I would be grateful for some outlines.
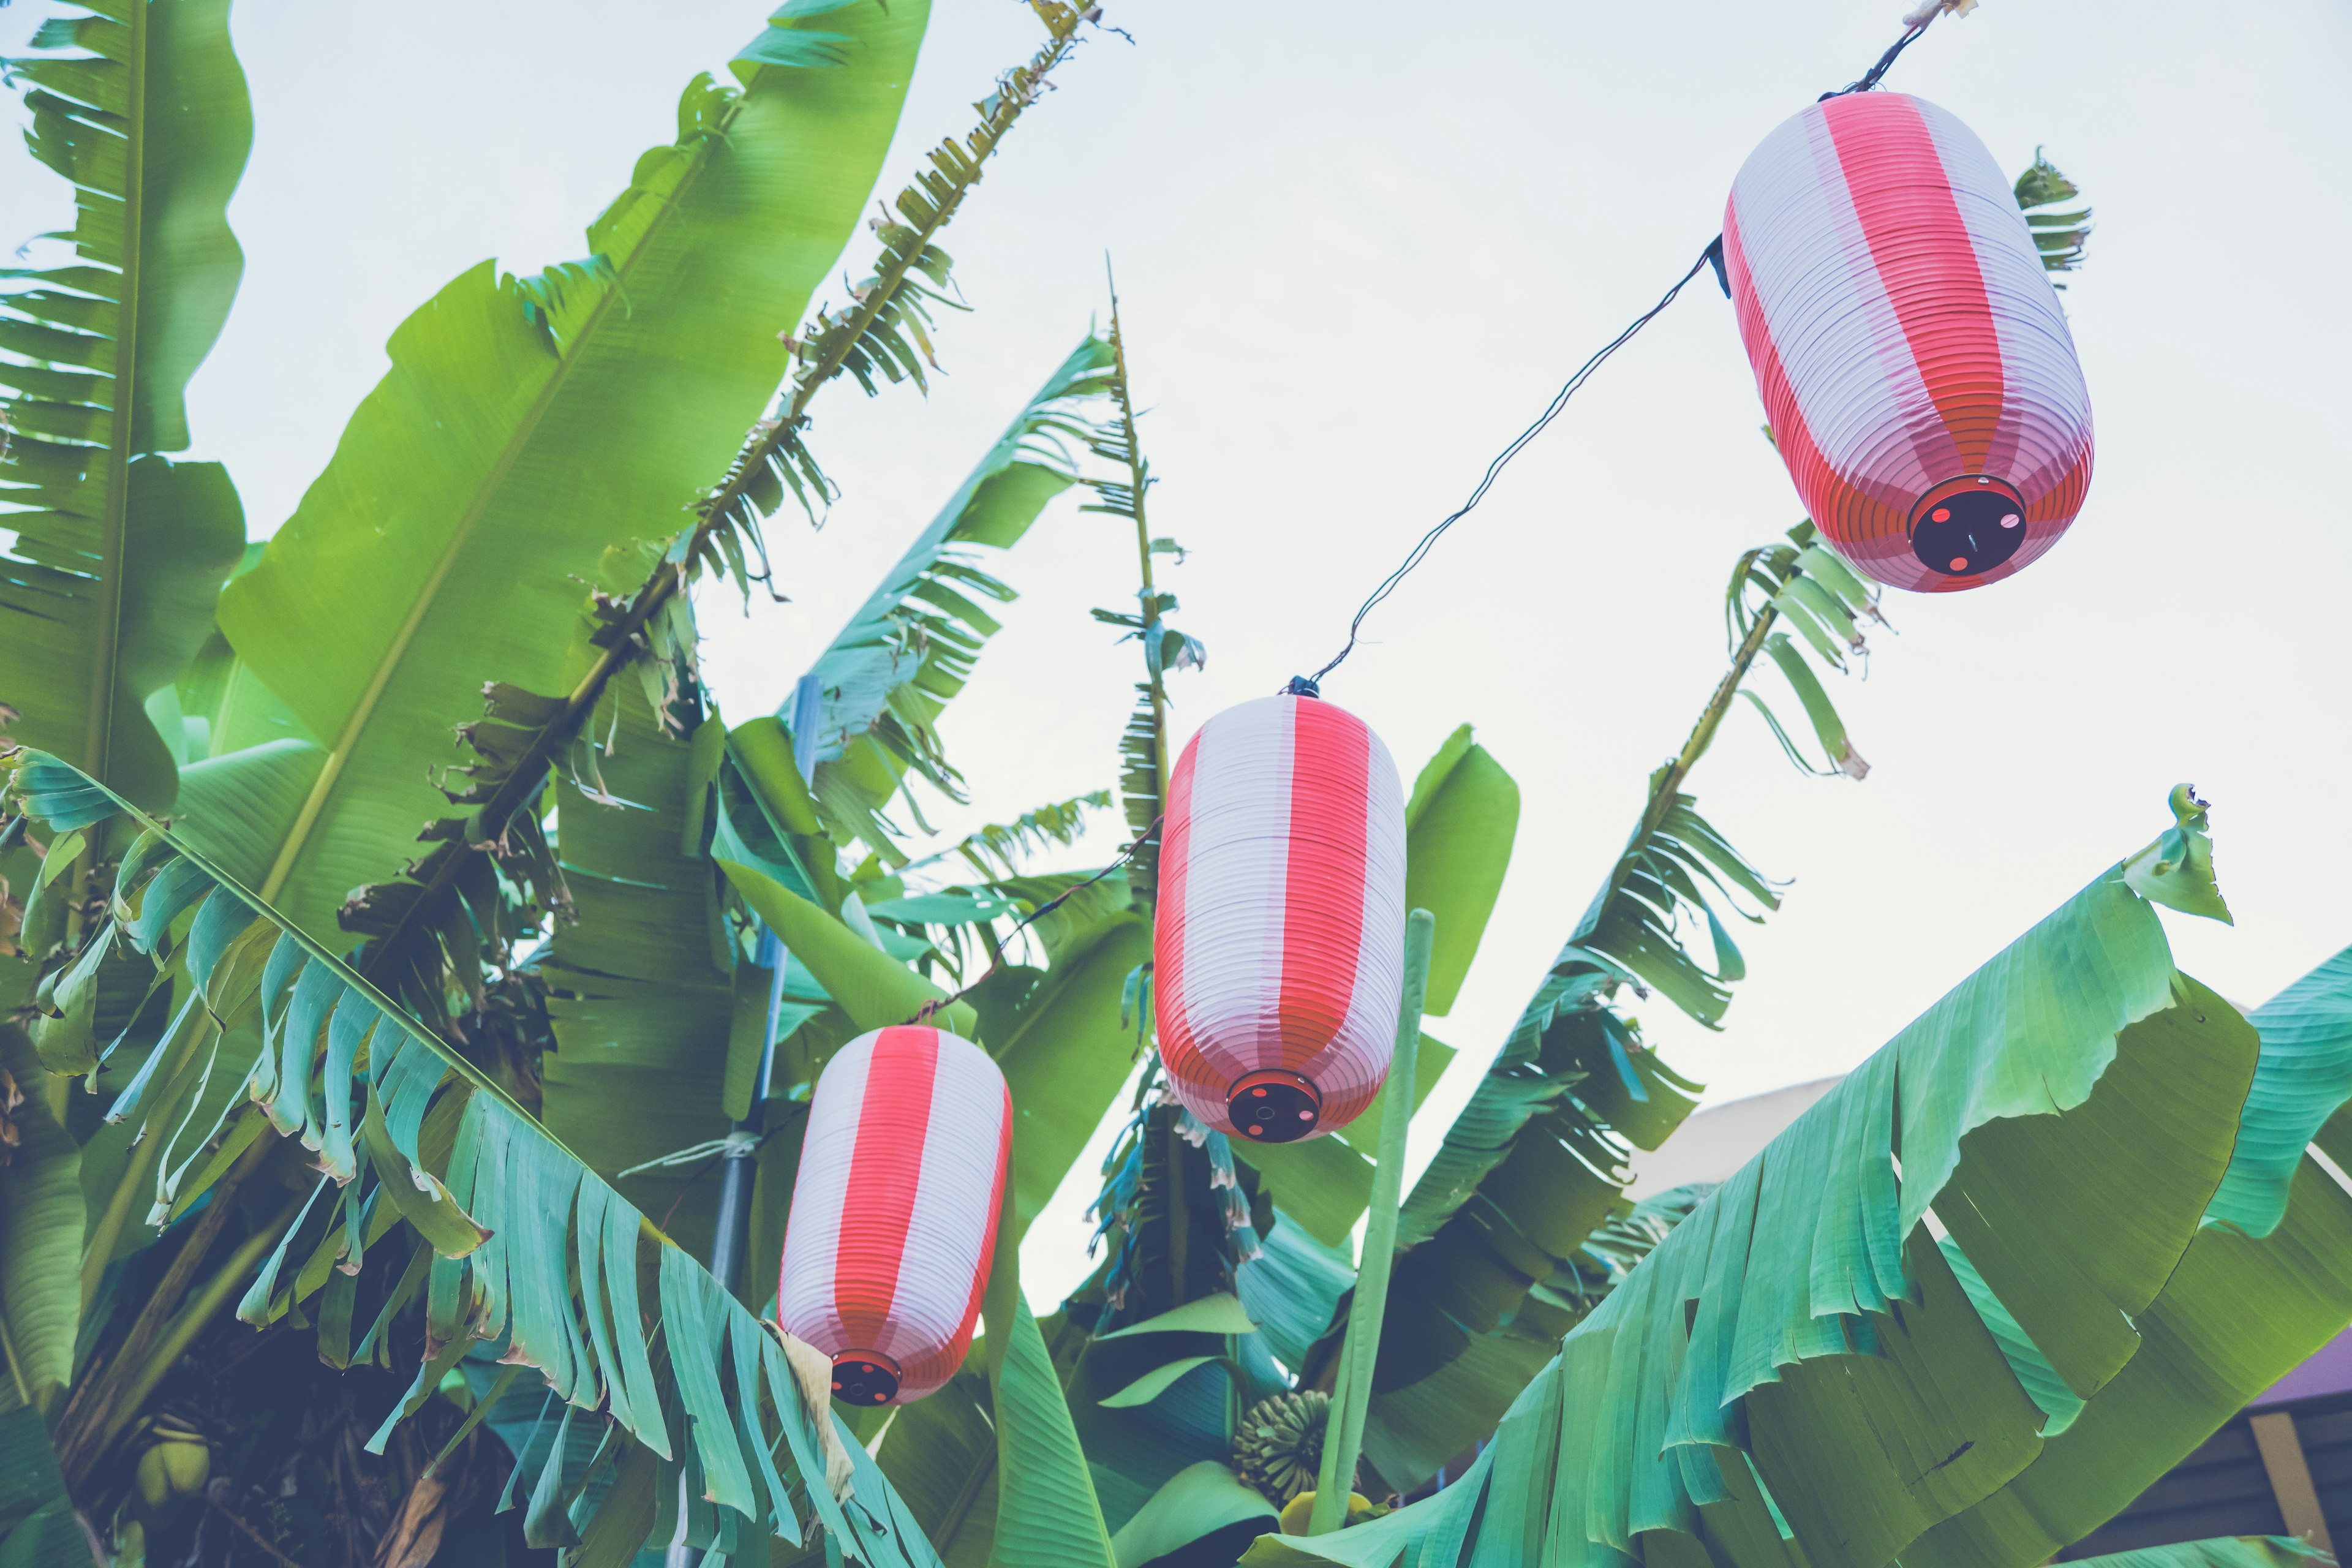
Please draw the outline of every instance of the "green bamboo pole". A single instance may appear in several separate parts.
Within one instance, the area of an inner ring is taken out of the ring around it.
[[[1416,1059],[1433,940],[1434,916],[1418,908],[1408,918],[1404,951],[1404,975],[1395,1047],[1387,1080],[1378,1152],[1360,1266],[1326,1431],[1316,1497],[1307,1533],[1321,1535],[1343,1525],[1361,1447],[1393,1258],[1408,1130],[1415,1101]]]

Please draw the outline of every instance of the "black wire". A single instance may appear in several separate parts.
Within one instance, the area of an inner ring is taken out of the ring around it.
[[[1362,605],[1350,624],[1348,643],[1337,655],[1305,681],[1312,686],[1339,664],[1357,646],[1361,623],[1423,560],[1444,532],[1479,504],[1508,462],[1547,427],[1600,365],[1671,303],[1682,290],[1709,262],[1709,253],[1704,252],[1655,304],[1584,363],[1562,386],[1541,415],[1491,461],[1476,487],[1464,504],[1424,534],[1400,565],[1382,581]]]
[[[1931,14],[1927,19],[1912,26],[1888,48],[1864,76],[1843,88],[1823,93],[1817,101],[1825,101],[1832,98],[1873,89],[1904,50],[1923,34],[1938,12]]]
[[[1491,461],[1481,479],[1463,505],[1422,536],[1402,564],[1382,580],[1351,619],[1347,645],[1310,677],[1294,677],[1284,690],[1309,696],[1318,695],[1318,683],[1354,650],[1363,620],[1424,560],[1439,537],[1479,503],[1509,461],[1548,426],[1596,369],[1666,307],[1696,275],[1712,262],[1719,268],[1719,236],[1660,300],[1583,363],[1561,388],[1541,415]],[[1942,12],[1940,7],[1907,29],[1863,76],[1844,88],[1822,94],[1818,101],[1874,89],[1899,57]]]

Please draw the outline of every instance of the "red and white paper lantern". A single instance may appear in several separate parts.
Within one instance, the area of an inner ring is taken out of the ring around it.
[[[833,1357],[835,1395],[859,1405],[913,1402],[944,1385],[961,1366],[970,1344],[990,1273],[1011,1146],[1012,1104],[1003,1075],[982,1048],[943,1029],[908,1026],[873,1030],[843,1047],[823,1071],[813,1097],[789,1218],[778,1300],[781,1327]]]
[[[2091,408],[2065,320],[2011,186],[1981,142],[1956,117],[1927,101],[1897,93],[1862,91],[1811,105],[1769,134],[1739,171],[1726,211],[1723,256],[1741,331],[1780,452],[1816,525],[1843,557],[1880,582],[1910,590],[1951,592],[2012,575],[2053,545],[2082,508],[2094,464]]]
[[[1286,695],[1249,701],[1214,716],[1192,739],[1173,773],[1162,844],[1153,960],[1160,1056],[1176,1096],[1206,1126],[1254,1142],[1286,1142],[1330,1131],[1354,1120],[1381,1089],[1392,1053],[1402,985],[1406,837],[1400,778],[1385,746],[1360,719],[1320,699]]]

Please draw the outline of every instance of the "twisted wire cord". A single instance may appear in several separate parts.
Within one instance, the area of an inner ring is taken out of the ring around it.
[[[1703,268],[1711,265],[1728,296],[1719,234],[1659,300],[1585,362],[1559,389],[1541,414],[1492,459],[1465,501],[1419,538],[1400,565],[1379,583],[1350,620],[1346,645],[1311,676],[1293,677],[1282,689],[1287,693],[1319,696],[1319,682],[1354,651],[1365,619],[1425,560],[1440,537],[1482,501],[1505,468],[1554,420],[1599,367],[1665,309]],[[1817,101],[1874,89],[1903,52],[1924,33],[1936,17],[1948,10],[1968,8],[1960,0],[1925,0],[1904,18],[1905,30],[1864,74],[1844,87],[1823,93]]]

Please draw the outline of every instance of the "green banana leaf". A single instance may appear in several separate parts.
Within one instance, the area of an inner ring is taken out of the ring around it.
[[[593,1155],[599,1172],[643,1210],[669,1217],[662,1228],[706,1258],[718,1184],[705,1169],[712,1154],[626,1177],[619,1173],[709,1143],[729,1131],[722,1093],[731,1039],[740,1021],[754,1055],[769,992],[764,969],[741,989],[719,900],[720,875],[688,823],[706,813],[711,777],[698,768],[698,722],[719,734],[724,727],[688,702],[675,734],[665,730],[637,681],[623,681],[607,691],[618,721],[596,723],[604,799],[593,798],[568,778],[556,787],[557,836],[570,911],[533,966],[548,986],[547,1013],[557,1047],[542,1058],[542,1118],[557,1138]]]
[[[2273,1234],[2287,1211],[2292,1187],[2309,1145],[2352,1094],[2352,948],[2347,946],[2248,1015],[2263,1036],[2263,1063],[2245,1107],[2229,1172],[2208,1214],[2209,1223],[2231,1225],[2258,1238]]]
[[[90,1548],[66,1489],[47,1432],[37,1411],[21,1405],[0,1413],[0,1561],[12,1568],[83,1568],[91,1562]]]
[[[42,1089],[47,1076],[23,1027],[0,1022],[0,1068],[23,1100],[2,1112],[14,1122],[18,1141],[0,1172],[0,1322],[10,1374],[0,1385],[0,1415],[25,1405],[46,1413],[70,1379],[80,1311],[79,1274],[85,1230],[79,1150],[53,1115]]]
[[[1483,938],[1510,859],[1520,805],[1517,783],[1472,736],[1472,726],[1464,723],[1448,739],[1418,776],[1406,808],[1408,844],[1406,908],[1428,909],[1436,918],[1436,944],[1432,962],[1427,1014],[1441,1017],[1450,1011]]]
[[[946,994],[829,914],[753,868],[720,858],[718,865],[741,896],[777,935],[793,958],[809,971],[860,1031],[909,1023],[927,1007],[936,1007],[932,1019],[939,1026],[971,1038],[978,1032],[970,1004],[949,1000]]]
[[[997,1495],[990,1568],[1116,1568],[1112,1545],[1055,1365],[1019,1288],[1018,1239],[1009,1223],[1000,1222],[995,1258],[984,1303],[985,1352],[997,1442]],[[1004,1221],[1011,1220],[1012,1193],[1007,1191]]]
[[[1008,551],[1024,537],[1048,501],[1078,481],[1069,443],[1085,433],[1070,409],[1102,392],[1112,351],[1091,333],[1066,358],[814,665],[810,673],[824,694],[814,735],[793,737],[796,749],[815,755],[814,794],[820,814],[837,843],[861,840],[895,865],[907,860],[896,829],[880,816],[910,769],[952,796],[959,792],[959,777],[941,753],[932,726],[942,708],[964,685],[985,642],[1000,626],[977,600],[1010,601],[1014,591],[974,564],[973,547]]]
[[[800,1541],[818,1528],[878,1565],[937,1562],[917,1534],[850,1525],[846,1506],[879,1521],[902,1519],[904,1509],[853,1442],[850,1500],[837,1500],[824,1481],[829,1409],[806,1402],[780,1340],[485,1074],[303,931],[163,826],[69,764],[31,751],[18,755],[10,788],[21,808],[58,833],[93,827],[123,813],[142,834],[112,891],[120,913],[105,934],[178,974],[226,1032],[257,1018],[267,1046],[247,1085],[297,1164],[322,1172],[307,1205],[245,1293],[237,1316],[258,1326],[279,1319],[405,1220],[436,1254],[408,1288],[425,1296],[431,1356],[374,1438],[377,1449],[473,1344],[543,1374],[567,1421],[603,1430],[606,1486],[582,1489],[568,1523],[598,1551],[634,1552],[685,1478],[717,1508],[728,1535]]]
[[[349,889],[381,879],[409,856],[418,826],[446,812],[425,771],[435,760],[457,761],[449,727],[478,713],[486,682],[540,691],[569,689],[565,663],[585,580],[595,581],[605,549],[675,531],[680,506],[723,471],[791,363],[777,332],[790,331],[848,236],[892,135],[929,12],[923,0],[779,14],[733,64],[741,90],[698,78],[680,100],[678,140],[641,158],[627,190],[588,230],[589,258],[530,278],[502,275],[487,261],[453,280],[392,335],[390,372],[356,411],[333,458],[255,568],[223,594],[219,624],[242,661],[296,713],[329,754],[257,890],[341,948],[333,914]]]
[[[1260,1492],[1241,1481],[1225,1463],[1204,1459],[1180,1470],[1124,1525],[1111,1542],[1118,1568],[1138,1568],[1220,1531],[1255,1524],[1269,1530],[1277,1512]]]
[[[2308,1165],[2270,1243],[2203,1220],[2228,1166],[2263,1042],[2224,1001],[2176,969],[2153,910],[2116,865],[1969,977],[1826,1095],[1679,1226],[1563,1342],[1469,1472],[1434,1498],[1334,1537],[1259,1542],[1248,1563],[1604,1563],[1634,1549],[1680,1561],[1848,1568],[2042,1562],[2107,1517],[2267,1384],[2352,1321],[2352,1199]],[[2084,1407],[2055,1437],[1926,1226],[1931,1209],[1989,1289]]]
[[[24,281],[0,302],[0,387],[13,389],[0,467],[0,519],[16,536],[0,556],[0,697],[21,711],[13,738],[73,759],[154,810],[169,809],[175,792],[175,738],[160,735],[142,708],[151,694],[166,691],[210,633],[213,600],[245,544],[243,510],[218,463],[173,463],[158,455],[188,447],[184,387],[218,335],[242,273],[242,256],[225,213],[245,165],[253,131],[243,74],[229,43],[227,0],[95,0],[86,16],[47,21],[33,38],[38,54],[9,63],[30,113],[29,151],[77,187],[72,264],[6,273]]]
[[[2051,1436],[2035,1461],[1998,1493],[1932,1531],[1905,1555],[1906,1563],[1978,1563],[1990,1552],[2050,1552],[2104,1523],[2352,1318],[2352,1199],[2305,1149],[2314,1143],[2341,1168],[2352,1158],[2352,1074],[2347,1073],[2347,1041],[2352,1041],[2352,967],[2340,952],[2249,1016],[2261,1034],[2261,1052],[2227,1171],[2165,1290],[2135,1321],[2143,1338],[2139,1352]],[[2039,1370],[2031,1360],[2015,1369],[2030,1391]]]

